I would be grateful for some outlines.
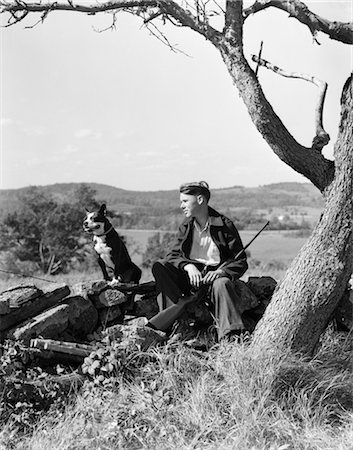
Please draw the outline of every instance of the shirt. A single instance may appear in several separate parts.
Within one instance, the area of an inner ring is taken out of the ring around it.
[[[209,222],[206,223],[205,227],[201,230],[196,221],[194,221],[193,232],[193,236],[191,249],[190,254],[190,259],[192,259],[202,263],[208,266],[214,266],[218,265],[221,261],[220,254],[218,249],[216,245],[212,239],[210,233],[210,229]]]

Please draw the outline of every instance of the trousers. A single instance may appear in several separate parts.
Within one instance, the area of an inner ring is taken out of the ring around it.
[[[238,306],[240,303],[240,289],[237,285],[237,280],[232,280],[227,277],[220,277],[214,281],[211,287],[209,301],[212,306],[219,341],[234,331],[240,331],[245,329],[241,316],[241,312]],[[179,298],[183,295],[189,295],[192,288],[189,281],[188,274],[184,271],[177,268],[168,262],[160,261],[154,264],[152,268],[152,272],[155,279],[158,293],[157,299],[160,312],[172,304],[177,303]]]

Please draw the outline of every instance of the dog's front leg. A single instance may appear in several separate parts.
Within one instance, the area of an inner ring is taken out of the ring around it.
[[[98,257],[98,261],[100,268],[101,268],[104,280],[109,281],[111,280],[108,273],[106,269],[106,266],[104,262],[101,257]]]

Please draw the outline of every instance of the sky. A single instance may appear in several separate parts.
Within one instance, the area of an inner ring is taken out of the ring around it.
[[[1,131],[0,150],[0,189],[11,189],[31,185],[77,182],[97,182],[125,189],[148,191],[174,189],[186,181],[207,180],[211,188],[229,187],[235,185],[254,186],[287,181],[307,182],[305,178],[279,160],[256,130],[217,50],[201,36],[188,29],[166,26],[163,30],[172,44],[183,52],[175,53],[140,26],[140,20],[129,14],[119,14],[115,31],[98,32],[111,25],[111,15],[90,16],[76,13],[54,12],[42,24],[30,29],[24,28],[37,22],[37,16],[33,15],[15,26],[1,29],[0,114]],[[332,40],[320,33],[318,39],[321,45],[315,44],[308,29],[285,13],[272,8],[247,18],[244,30],[245,54],[250,62],[250,54],[257,53],[263,39],[263,58],[286,70],[310,74],[329,83],[324,112],[324,126],[332,138],[324,153],[331,160],[339,122],[341,89],[353,67],[352,47]],[[260,67],[259,78],[265,94],[288,129],[302,145],[310,146],[314,133],[314,112],[319,90],[309,82],[281,77]],[[349,21],[353,20],[353,8],[351,0],[319,1],[306,1],[312,11],[330,20]]]

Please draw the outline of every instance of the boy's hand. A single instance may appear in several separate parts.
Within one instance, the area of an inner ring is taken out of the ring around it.
[[[225,275],[224,274],[223,270],[219,269],[216,269],[218,270],[208,272],[203,278],[202,281],[205,284],[212,284],[216,279],[221,277]]]
[[[186,264],[188,265],[185,265],[184,269],[188,274],[191,286],[195,287],[197,288],[201,286],[202,282],[202,275],[195,265],[191,264]]]

